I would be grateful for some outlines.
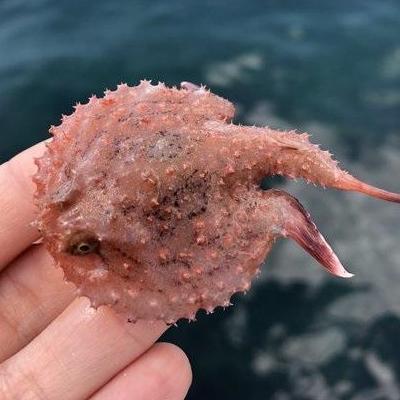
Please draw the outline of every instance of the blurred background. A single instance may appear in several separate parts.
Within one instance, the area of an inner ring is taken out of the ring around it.
[[[185,80],[203,84],[237,104],[237,122],[283,128],[293,128],[311,133],[314,141],[331,150],[348,170],[369,182],[394,191],[400,191],[400,3],[396,0],[316,0],[144,1],[44,1],[0,0],[0,162],[34,143],[47,138],[49,125],[58,123],[62,113],[71,113],[75,101],[85,102],[92,93],[99,95],[123,81],[133,85],[145,78],[173,85]],[[200,312],[196,323],[181,322],[164,336],[187,351],[193,365],[194,381],[188,400],[238,399],[400,400],[400,207],[354,194],[322,190],[304,184],[279,180],[271,182],[294,195],[305,205],[344,263],[356,276],[350,280],[336,279],[324,273],[310,257],[290,241],[281,241],[269,256],[261,276],[247,295],[236,295],[232,301],[235,306],[207,317]]]

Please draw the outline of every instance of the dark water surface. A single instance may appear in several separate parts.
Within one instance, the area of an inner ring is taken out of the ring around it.
[[[48,125],[58,123],[61,113],[71,113],[73,104],[124,81],[133,84],[144,78],[176,84],[183,80],[205,83],[216,92],[234,101],[238,107],[237,121],[309,131],[315,141],[329,147],[350,171],[366,180],[400,192],[400,2],[395,0],[299,1],[127,1],[43,1],[0,0],[0,160],[4,161],[22,149],[47,137]],[[309,209],[345,264],[357,277],[346,281],[327,276],[311,259],[292,243],[284,240],[275,248],[249,294],[232,299],[235,306],[207,317],[201,313],[196,323],[181,322],[164,337],[179,344],[189,355],[193,365],[194,383],[188,398],[192,400],[218,399],[325,400],[346,399],[357,400],[400,399],[400,207],[355,195],[322,190],[292,182],[277,183],[298,198]]]

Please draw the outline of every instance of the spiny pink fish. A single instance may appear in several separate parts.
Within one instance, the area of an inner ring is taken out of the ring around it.
[[[37,160],[38,172],[34,178],[37,185],[36,201],[39,211],[37,223],[49,251],[64,271],[66,279],[74,283],[80,294],[89,297],[93,306],[109,305],[133,319],[161,320],[171,324],[181,318],[193,319],[199,308],[212,312],[216,306],[227,306],[233,293],[247,290],[276,239],[283,237],[291,237],[332,274],[342,277],[351,277],[299,202],[283,190],[260,190],[260,181],[264,176],[280,175],[338,189],[356,191],[378,198],[399,203],[400,195],[367,185],[339,168],[329,153],[310,143],[306,134],[231,124],[235,107],[229,102],[194,84],[183,82],[180,89],[142,81],[137,87],[120,86],[114,91],[106,91],[103,98],[92,97],[86,105],[77,105],[72,115],[63,117],[61,125],[50,128],[54,138],[49,144],[45,155]]]

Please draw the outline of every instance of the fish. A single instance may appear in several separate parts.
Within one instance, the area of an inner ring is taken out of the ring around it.
[[[139,320],[160,320],[172,325],[181,318],[194,320],[200,308],[211,314],[217,306],[228,307],[233,293],[247,292],[275,242],[280,238],[291,238],[333,275],[344,278],[352,277],[317,228],[310,215],[296,198],[280,189],[261,190],[260,183],[264,177],[278,175],[290,178],[299,178],[320,186],[357,192],[391,202],[400,203],[400,195],[368,185],[341,169],[330,153],[311,143],[308,134],[233,123],[235,108],[231,102],[213,93],[205,87],[184,81],[178,88],[143,80],[136,86],[121,84],[113,91],[107,90],[100,99],[93,95],[86,104],[77,104],[73,113],[63,117],[60,124],[49,129],[53,139],[48,143],[45,154],[36,160],[38,170],[33,179],[36,185],[35,202],[38,210],[36,223],[47,249],[64,273],[65,279],[75,285],[79,295],[89,297],[92,307],[109,306],[132,322]]]

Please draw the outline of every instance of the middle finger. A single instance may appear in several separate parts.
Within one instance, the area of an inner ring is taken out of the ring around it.
[[[18,353],[6,361],[0,368],[0,375],[3,373],[10,398],[17,398],[22,393],[32,393],[31,397],[51,399],[76,400],[88,397],[122,369],[148,349],[166,329],[166,325],[161,322],[140,321],[132,325],[128,324],[125,319],[117,315],[109,307],[101,307],[97,310],[91,308],[87,299],[78,298],[36,338]]]

